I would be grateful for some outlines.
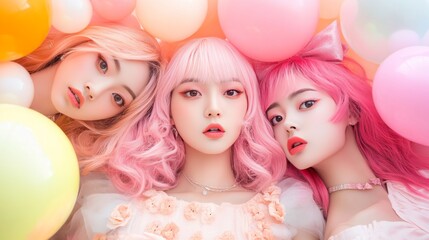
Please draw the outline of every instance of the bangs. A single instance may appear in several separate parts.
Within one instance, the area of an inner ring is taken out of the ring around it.
[[[244,64],[246,61],[236,50],[232,48],[221,39],[212,40],[203,39],[199,41],[192,42],[190,47],[186,48],[186,50],[179,53],[178,60],[172,59],[172,69],[175,66],[181,66],[181,69],[177,67],[175,72],[174,70],[174,77],[176,80],[176,86],[186,79],[198,79],[198,81],[203,83],[216,82],[216,83],[233,80],[241,82],[245,86],[249,86],[250,82],[249,78],[255,77],[252,67],[248,64]]]

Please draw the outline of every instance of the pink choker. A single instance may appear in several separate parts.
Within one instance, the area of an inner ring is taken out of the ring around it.
[[[331,193],[342,190],[368,190],[373,189],[373,186],[381,185],[381,180],[378,178],[372,178],[374,179],[370,179],[368,182],[364,183],[342,184],[334,186],[328,188],[328,192]]]

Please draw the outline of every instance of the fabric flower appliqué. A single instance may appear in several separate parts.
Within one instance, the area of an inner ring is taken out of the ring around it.
[[[201,232],[198,232],[194,234],[190,237],[190,240],[202,240],[203,239],[202,234]]]
[[[105,234],[102,234],[101,233],[94,235],[95,236],[91,239],[94,240],[107,240],[107,238]]]
[[[224,233],[217,239],[220,240],[233,240],[235,239],[234,235],[230,232],[229,231]]]
[[[173,213],[176,209],[176,199],[173,197],[168,196],[163,198],[162,199],[160,203],[159,208],[160,213],[167,215]]]
[[[278,201],[279,197],[281,193],[281,191],[279,187],[273,185],[264,191],[263,192],[263,199],[268,202],[274,201]]]
[[[189,203],[184,209],[184,217],[189,221],[197,219],[198,215],[200,212],[200,207],[198,203],[192,202],[193,203]]]
[[[274,219],[280,223],[282,223],[284,219],[285,214],[284,211],[283,207],[280,203],[279,201],[273,201],[269,203],[268,208],[269,215],[273,217]]]
[[[124,204],[119,204],[121,205],[116,206],[112,213],[111,214],[108,221],[107,227],[111,229],[114,229],[121,226],[125,226],[128,222],[131,215],[130,209],[128,205]]]
[[[173,223],[170,223],[165,226],[161,232],[161,234],[164,238],[168,240],[172,240],[175,239],[176,236],[179,231],[179,229],[177,225]]]
[[[153,222],[147,226],[145,230],[149,232],[149,233],[158,234],[156,235],[161,235],[162,230],[163,230],[161,226],[161,223],[157,221],[155,221]]]
[[[248,209],[253,218],[253,219],[257,220],[261,220],[265,218],[266,214],[266,205],[255,203],[253,203],[248,206]]]
[[[203,208],[201,212],[201,222],[206,224],[210,224],[214,221],[216,216],[215,211],[216,211],[214,206],[207,206]]]

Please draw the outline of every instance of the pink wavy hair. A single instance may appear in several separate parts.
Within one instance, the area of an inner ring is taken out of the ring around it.
[[[170,189],[176,185],[178,175],[184,165],[185,152],[183,143],[180,137],[176,139],[171,131],[170,108],[171,92],[181,83],[183,79],[194,78],[209,82],[213,81],[218,82],[230,78],[238,79],[243,85],[247,95],[248,107],[241,133],[239,137],[233,146],[232,167],[237,181],[247,188],[253,190],[259,190],[280,179],[284,174],[286,166],[282,149],[275,141],[272,130],[261,108],[257,81],[255,73],[249,62],[230,44],[223,39],[211,38],[194,39],[185,45],[174,55],[158,85],[152,115],[147,119],[142,119],[137,128],[133,129],[128,137],[130,141],[125,145],[118,147],[117,156],[109,165],[109,174],[116,187],[122,191],[134,195],[139,195],[146,190],[154,188],[160,190]]]
[[[398,135],[383,122],[375,108],[372,97],[372,89],[370,83],[366,78],[362,67],[350,59],[345,59],[342,63],[325,61],[310,57],[293,57],[287,60],[267,66],[259,65],[258,75],[260,82],[260,90],[263,97],[262,102],[264,110],[280,96],[285,96],[288,86],[287,81],[302,78],[309,79],[316,87],[329,94],[337,104],[338,110],[333,119],[334,122],[347,117],[351,114],[357,118],[358,122],[354,127],[354,133],[360,150],[365,157],[370,167],[374,171],[375,175],[383,180],[391,180],[403,183],[412,191],[416,192],[411,185],[428,189],[429,180],[420,174],[419,170],[429,168],[429,159],[418,156],[411,150],[411,142]],[[316,172],[311,168],[300,172],[312,187],[315,199],[324,209],[326,215],[329,199],[326,187]],[[293,175],[299,171],[290,164],[288,169]]]
[[[158,41],[143,30],[116,25],[108,25],[104,26],[91,26],[80,32],[72,34],[66,34],[58,32],[53,32],[47,37],[42,45],[32,53],[17,61],[31,73],[39,71],[59,62],[60,57],[75,52],[94,52],[107,54],[122,59],[149,62],[151,73],[150,80],[145,88],[123,112],[111,118],[97,121],[77,121],[63,115],[55,122],[60,126],[70,139],[74,147],[84,174],[94,170],[101,170],[114,155],[115,149],[123,140],[123,135],[135,126],[140,119],[147,116],[153,104],[154,98],[154,93],[158,79],[163,70],[165,63],[161,56],[161,52]]]

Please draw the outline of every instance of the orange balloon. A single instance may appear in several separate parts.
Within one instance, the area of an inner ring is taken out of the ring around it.
[[[0,61],[8,61],[20,58],[30,53],[38,47],[39,47],[48,34],[51,25],[50,18],[50,0],[0,0]]]
[[[203,23],[199,29],[192,35],[184,40],[175,42],[161,42],[161,46],[164,56],[168,61],[176,51],[183,45],[187,42],[192,39],[204,37],[216,37],[224,39],[225,35],[222,30],[220,24],[218,17],[218,0],[208,0],[208,8],[206,17]]]

